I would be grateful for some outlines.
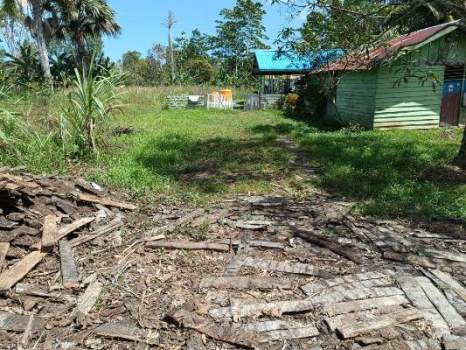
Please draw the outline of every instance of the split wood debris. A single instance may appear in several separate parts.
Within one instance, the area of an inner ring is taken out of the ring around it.
[[[163,214],[153,213],[153,208],[148,209],[152,223],[160,219],[159,227],[149,229],[137,219],[130,230],[124,229],[123,211],[137,207],[112,199],[109,193],[86,181],[0,173],[0,204],[0,340],[26,348],[37,342],[39,348],[108,348],[121,346],[131,348],[186,348],[190,343],[201,349],[222,348],[221,343],[229,343],[229,348],[369,349],[390,350],[465,349],[466,277],[464,240],[448,239],[433,233],[415,233],[395,222],[375,222],[349,216],[348,205],[331,196],[316,194],[311,198],[300,201],[271,196],[243,197],[211,210],[160,209]],[[56,334],[57,342],[49,340]]]
[[[94,272],[80,266],[80,258],[90,258],[89,252],[76,251],[86,243],[111,233],[123,225],[123,214],[120,210],[134,210],[136,206],[114,200],[103,190],[96,191],[92,185],[81,179],[75,180],[31,175],[27,174],[15,175],[0,171],[0,292],[0,343],[2,343],[1,330],[22,333],[16,345],[26,348],[33,336],[37,342],[37,335],[50,327],[49,319],[66,316],[63,309],[52,305],[66,305],[66,311],[76,304],[73,316],[83,319],[97,302],[102,288],[101,283],[95,278],[81,294],[80,275],[86,279]],[[18,308],[11,305],[8,300],[19,300],[24,310],[17,314]],[[107,220],[101,216],[97,223],[98,211],[103,208],[110,213]],[[45,307],[48,318],[34,314]],[[106,205],[114,209],[110,210],[101,205]],[[106,222],[112,217],[116,217],[111,222]],[[76,294],[80,294],[76,301]],[[74,292],[67,291],[72,288]]]

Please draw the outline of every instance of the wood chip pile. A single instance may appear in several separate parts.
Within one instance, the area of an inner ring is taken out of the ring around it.
[[[110,245],[121,244],[120,229],[123,225],[123,211],[137,209],[134,205],[114,200],[97,185],[81,180],[76,181],[57,178],[26,175],[16,175],[0,169],[0,294],[0,331],[13,332],[24,332],[22,342],[18,347],[24,347],[28,342],[28,338],[53,325],[47,321],[63,322],[63,317],[70,323],[75,322],[79,324],[95,304],[102,287],[88,262],[89,254],[82,256],[77,252],[84,245],[90,246],[98,240],[106,242]],[[0,349],[11,348],[0,334]],[[54,308],[55,303],[62,304],[64,308]],[[40,263],[40,269],[35,269]]]

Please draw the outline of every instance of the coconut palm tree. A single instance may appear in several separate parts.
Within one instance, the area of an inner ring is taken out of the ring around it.
[[[51,80],[51,75],[46,38],[45,29],[43,18],[44,12],[44,7],[49,0],[1,0],[0,3],[4,12],[9,15],[14,16],[24,10],[30,10],[30,16],[26,16],[26,24],[35,40],[39,54],[40,62],[44,80]]]
[[[89,48],[95,39],[99,39],[104,35],[116,36],[122,30],[116,21],[116,13],[108,4],[106,0],[53,0],[56,10],[52,12],[58,16],[59,26],[63,37],[71,39],[76,48],[76,59],[79,66],[90,59]]]

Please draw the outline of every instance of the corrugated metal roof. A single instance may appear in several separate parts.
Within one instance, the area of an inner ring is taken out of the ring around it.
[[[309,72],[324,64],[334,60],[342,56],[343,55],[343,51],[339,49],[330,50],[322,51],[316,54],[303,56],[290,52],[281,52],[277,50],[255,50],[254,53],[256,61],[255,73],[260,74],[287,73],[291,74],[296,73],[304,73]]]
[[[419,30],[399,37],[386,42],[378,46],[363,53],[348,55],[340,60],[332,63],[329,66],[317,71],[345,71],[368,70],[373,68],[378,63],[396,54],[405,49],[419,45],[438,34],[447,34],[457,29],[459,21],[454,21]]]

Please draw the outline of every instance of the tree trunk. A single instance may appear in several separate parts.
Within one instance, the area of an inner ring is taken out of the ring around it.
[[[75,36],[75,41],[77,52],[76,63],[78,68],[79,67],[84,68],[85,71],[87,71],[89,60],[87,56],[86,44],[85,41],[84,37],[81,33],[77,33]]]
[[[464,170],[466,170],[466,125],[465,127],[462,142],[460,148],[460,150],[454,161],[454,163]]]
[[[49,62],[48,53],[45,36],[42,19],[43,11],[43,4],[42,0],[31,0],[30,2],[32,10],[32,31],[36,41],[39,53],[40,61],[42,69],[44,79],[48,81],[51,79],[50,63]]]
[[[173,49],[172,38],[171,27],[169,27],[168,39],[169,45],[170,67],[171,65],[171,75],[172,83],[174,83],[176,79],[175,62]]]

